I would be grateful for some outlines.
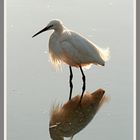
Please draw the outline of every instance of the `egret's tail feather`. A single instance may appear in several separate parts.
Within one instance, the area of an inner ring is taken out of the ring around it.
[[[101,57],[104,61],[108,61],[110,58],[110,49],[109,48],[105,49],[99,48],[99,52]]]

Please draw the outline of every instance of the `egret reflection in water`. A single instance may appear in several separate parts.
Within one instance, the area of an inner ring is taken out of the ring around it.
[[[69,137],[73,138],[73,136],[79,132],[88,125],[88,124],[93,118],[101,106],[108,98],[108,97],[104,95],[105,91],[101,89],[99,89],[94,92],[90,94],[91,93],[88,93],[84,94],[81,104],[79,101],[80,101],[80,96],[78,95],[74,97],[69,101],[64,104],[63,106],[59,105],[53,107],[52,109],[49,126],[50,136],[52,139],[53,140],[64,140],[64,137]]]

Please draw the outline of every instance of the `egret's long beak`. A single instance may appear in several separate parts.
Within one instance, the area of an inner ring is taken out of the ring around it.
[[[41,33],[46,31],[52,27],[52,25],[46,27],[45,28],[38,32],[34,35],[33,34],[32,38],[36,36]]]

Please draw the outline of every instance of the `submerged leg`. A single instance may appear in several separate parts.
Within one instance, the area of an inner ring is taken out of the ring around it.
[[[72,81],[73,75],[71,66],[69,66],[70,72],[69,85],[70,83],[70,91],[69,100],[71,100],[72,92],[73,86]]]
[[[82,93],[80,99],[80,104],[85,90],[86,88],[86,78],[83,71],[81,66],[80,65],[80,70],[82,74],[83,85],[82,89]]]

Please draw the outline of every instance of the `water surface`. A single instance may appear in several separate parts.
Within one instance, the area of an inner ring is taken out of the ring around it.
[[[106,94],[111,98],[109,102],[102,107],[97,114],[92,122],[81,132],[75,136],[75,140],[86,140],[84,139],[92,140],[93,138],[96,140],[132,140],[133,112],[133,4],[132,0],[93,0],[95,1],[89,0],[84,1],[76,0],[67,1],[63,0],[42,0],[38,1],[32,0],[7,0],[7,69],[8,69],[7,73],[8,115],[8,140],[50,140],[48,129],[50,107],[54,102],[61,103],[68,99],[69,93],[69,70],[67,65],[63,65],[63,71],[56,72],[55,70],[48,60],[48,40],[52,31],[44,33],[32,39],[32,36],[39,30],[45,27],[50,20],[56,18],[62,20],[67,27],[80,33],[98,45],[103,48],[109,47],[111,51],[111,59],[107,62],[105,67],[92,66],[92,68],[84,72],[87,77],[87,90],[92,92],[98,88],[102,88],[106,90]],[[74,85],[73,95],[79,94],[82,89],[82,81],[80,71],[79,69],[73,68],[74,77],[73,81]]]

